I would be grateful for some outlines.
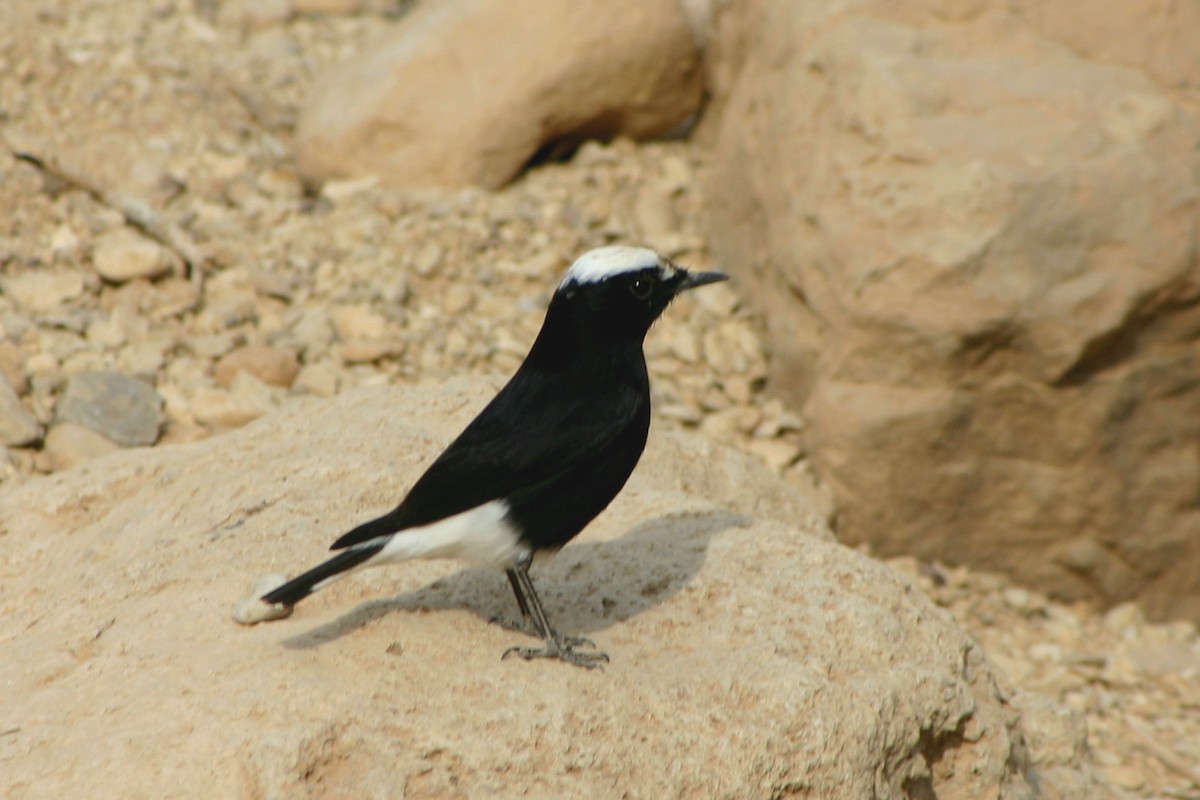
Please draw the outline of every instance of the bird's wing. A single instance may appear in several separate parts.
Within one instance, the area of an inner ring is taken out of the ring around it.
[[[535,390],[515,380],[500,393],[426,471],[395,510],[344,534],[330,548],[339,549],[408,528],[428,524],[507,496],[521,487],[550,480],[557,475],[573,471],[596,456],[634,425],[645,425],[649,415],[648,400],[634,387],[609,387],[599,395],[556,391],[542,383],[534,383]],[[550,399],[564,397],[576,397],[573,403]]]

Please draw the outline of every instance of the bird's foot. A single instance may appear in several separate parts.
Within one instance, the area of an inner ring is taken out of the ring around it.
[[[509,647],[502,656],[502,660],[515,655],[527,661],[539,658],[554,658],[570,664],[588,669],[600,668],[602,662],[609,662],[608,654],[599,651],[591,652],[581,652],[574,649],[576,645],[571,642],[581,642],[594,648],[595,644],[581,637],[561,637],[557,636],[546,640],[546,646],[540,648],[520,646]]]
[[[511,632],[522,633],[537,638],[543,638],[544,634],[538,630],[531,618],[527,617],[523,618],[519,621],[497,615],[489,618],[488,622]]]
[[[489,623],[497,625],[509,631],[525,634],[534,638],[545,639],[545,634],[538,629],[531,618],[523,618],[521,622],[498,616],[489,618]],[[596,645],[592,640],[581,636],[557,635],[562,645],[569,649],[577,647],[586,647],[596,649]],[[510,647],[510,651],[518,649]]]

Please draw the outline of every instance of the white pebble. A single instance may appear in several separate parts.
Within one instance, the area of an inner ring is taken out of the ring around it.
[[[280,603],[270,604],[261,601],[262,596],[287,582],[287,577],[277,574],[269,574],[258,578],[249,589],[248,596],[238,602],[233,611],[233,619],[240,624],[253,625],[260,622],[281,619],[291,615],[293,606]]]

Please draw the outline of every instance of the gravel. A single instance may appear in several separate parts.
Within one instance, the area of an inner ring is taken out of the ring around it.
[[[689,268],[712,269],[699,190],[704,151],[684,143],[585,145],[570,163],[545,165],[498,193],[384,190],[370,180],[334,182],[312,196],[289,170],[289,139],[298,101],[316,72],[361,47],[390,6],[351,3],[352,16],[259,13],[246,4],[180,3],[119,0],[76,13],[70,0],[50,0],[12,7],[0,36],[0,96],[5,98],[6,134],[85,172],[97,185],[133,196],[185,230],[210,260],[201,281],[154,247],[123,272],[112,248],[142,246],[121,213],[94,194],[64,185],[0,146],[0,368],[21,407],[5,411],[23,431],[0,456],[0,487],[74,464],[104,449],[69,427],[55,437],[68,456],[41,448],[31,425],[72,419],[122,445],[179,442],[214,436],[308,395],[325,396],[371,384],[441,382],[459,374],[509,375],[536,334],[546,302],[570,260],[590,247],[615,242],[654,245]],[[890,562],[961,619],[1012,684],[1056,698],[1069,712],[1029,710],[1026,723],[1048,772],[1066,727],[1085,724],[1098,767],[1119,793],[1133,797],[1200,797],[1200,639],[1190,622],[1150,623],[1131,605],[1105,611],[1061,604],[994,575],[900,559]],[[760,318],[741,302],[735,281],[680,300],[646,340],[659,430],[691,428],[758,455],[791,482],[815,483],[799,436],[804,422],[770,394]]]

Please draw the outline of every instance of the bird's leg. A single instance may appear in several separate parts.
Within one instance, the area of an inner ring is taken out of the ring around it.
[[[515,655],[527,660],[538,658],[556,658],[580,667],[595,668],[610,659],[604,652],[580,653],[574,647],[585,646],[595,647],[594,643],[583,637],[560,636],[550,625],[528,573],[529,559],[524,559],[507,571],[526,621],[542,636],[546,646],[539,648],[515,646],[505,651],[502,658]]]
[[[530,611],[528,603],[523,593],[520,581],[513,567],[508,567],[505,572],[513,590],[521,615],[520,621],[513,621],[497,615],[492,617],[489,621],[511,631],[523,633],[540,638],[545,638],[546,632],[539,629]]]
[[[522,582],[515,567],[506,568],[506,575],[512,587],[521,615],[520,621],[516,621],[497,615],[490,618],[489,622],[496,624],[508,630],[543,639],[547,639],[547,633],[539,627],[538,617],[531,613],[529,603],[522,587]],[[558,634],[559,640],[570,648],[577,647],[596,647],[595,643],[586,637],[562,635]],[[543,611],[541,618],[546,618]]]
[[[528,569],[533,560],[530,556],[520,568],[509,568],[507,573],[523,615],[522,624],[511,624],[505,627],[545,639],[554,636],[569,648],[584,647],[596,648],[596,644],[587,637],[560,634],[549,627],[548,621],[528,574]],[[539,613],[535,614],[530,612],[530,601],[525,592],[525,584]]]

